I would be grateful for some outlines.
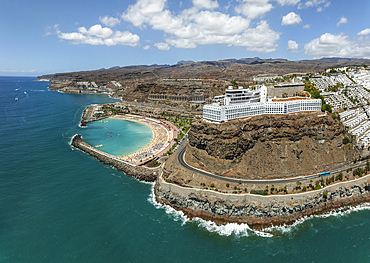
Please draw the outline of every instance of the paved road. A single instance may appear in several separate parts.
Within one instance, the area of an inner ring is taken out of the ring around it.
[[[247,180],[234,178],[230,178],[221,176],[195,168],[187,164],[184,159],[184,154],[186,149],[187,143],[186,143],[180,151],[177,157],[179,163],[185,168],[191,171],[191,172],[195,172],[208,177],[222,181],[231,183],[252,184],[269,184],[274,183],[276,184],[281,183],[283,184],[306,180],[312,180],[316,178],[319,178],[319,174],[315,174],[306,176],[302,176],[293,178],[282,179],[260,180]],[[356,168],[362,166],[367,163],[363,161],[353,165],[345,168],[345,169],[352,168]],[[342,170],[338,169],[339,170],[333,170],[330,175],[338,174]]]

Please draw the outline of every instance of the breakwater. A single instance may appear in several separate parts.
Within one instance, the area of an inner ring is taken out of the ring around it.
[[[232,222],[241,223],[246,223],[252,228],[257,229],[261,229],[272,226],[285,225],[293,224],[297,220],[306,216],[321,214],[334,209],[362,203],[370,201],[370,174],[361,178],[355,180],[343,182],[328,186],[319,190],[296,194],[264,196],[249,194],[226,194],[209,190],[184,187],[167,182],[160,175],[156,181],[155,192],[157,201],[169,205],[178,210],[182,211],[191,218],[198,217],[220,223],[228,223]]]
[[[71,145],[79,149],[102,162],[103,163],[113,167],[119,171],[123,172],[127,175],[135,178],[142,181],[154,182],[162,170],[162,165],[157,167],[152,168],[143,166],[137,166],[124,161],[117,157],[104,152],[95,148],[83,141],[81,135],[75,135],[72,140]]]

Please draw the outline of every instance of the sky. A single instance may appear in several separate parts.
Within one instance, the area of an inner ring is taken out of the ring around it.
[[[370,1],[366,0],[222,0],[120,0],[101,1],[93,0],[65,0],[61,1],[31,0],[2,0],[0,4],[0,76],[36,76],[44,74],[91,70],[116,66],[163,64],[175,64],[181,60],[203,61],[257,57],[264,58],[283,58],[291,60],[313,59],[325,57],[370,58]]]

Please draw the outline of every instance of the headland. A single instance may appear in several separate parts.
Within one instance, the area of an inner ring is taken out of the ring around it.
[[[304,65],[285,61],[278,62],[281,67],[295,66],[294,73],[286,74],[287,68],[277,70],[275,61],[258,61],[248,61],[245,66],[223,63],[215,63],[221,68],[221,64],[225,66],[221,73],[211,73],[212,66],[198,75],[181,72],[179,67],[167,68],[145,69],[148,77],[156,71],[157,77],[136,82],[128,76],[138,72],[142,69],[131,70],[124,80],[112,79],[107,85],[122,102],[87,107],[83,115],[81,127],[92,121],[110,117],[140,122],[150,127],[154,134],[152,142],[144,148],[127,156],[110,156],[82,142],[82,138],[75,136],[73,144],[98,159],[132,176],[156,182],[155,191],[157,200],[185,213],[190,217],[200,217],[220,223],[233,222],[246,223],[251,227],[259,229],[275,225],[291,224],[299,218],[324,213],[331,210],[370,201],[369,173],[370,167],[368,160],[370,152],[370,91],[355,82],[356,76],[362,81],[366,68],[352,67],[331,68],[325,71],[319,67],[314,69],[309,62]],[[81,82],[82,76],[92,75],[85,72],[77,79],[75,74],[53,76],[52,89],[63,87],[63,92],[95,93],[99,77],[93,82]],[[260,67],[268,70],[254,77],[242,75],[248,71],[237,71],[239,78],[238,83],[230,77],[221,75],[235,67],[251,68]],[[158,72],[162,71],[167,73],[171,71],[176,78],[159,78]],[[152,168],[144,167],[149,162],[155,163],[162,155],[160,167]],[[204,63],[186,65],[183,69],[204,68]],[[225,95],[221,95],[229,84],[240,87],[228,87]]]

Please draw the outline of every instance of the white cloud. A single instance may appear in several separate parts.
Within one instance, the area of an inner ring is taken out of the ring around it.
[[[155,46],[160,50],[166,51],[170,50],[170,46],[166,43],[160,42],[162,43],[155,43],[154,46]]]
[[[235,7],[235,11],[239,14],[243,14],[245,16],[249,19],[254,19],[270,11],[273,7],[273,5],[269,3],[269,0],[243,0],[243,2],[239,5]]]
[[[99,20],[105,25],[111,27],[113,27],[119,24],[120,24],[120,19],[107,16],[103,16],[105,17],[99,17]]]
[[[197,47],[197,45],[193,40],[189,39],[177,39],[171,38],[173,39],[167,39],[166,42],[171,45],[177,48],[180,48],[193,49]]]
[[[302,27],[305,29],[310,29],[310,25],[308,24],[307,24]]]
[[[251,20],[239,15],[234,16],[215,11],[207,10],[200,10],[200,2],[193,1],[194,6],[188,9],[182,10],[178,15],[172,14],[169,10],[165,9],[166,0],[138,0],[135,4],[130,6],[122,15],[122,19],[131,23],[135,26],[141,28],[150,27],[155,30],[159,30],[165,32],[165,42],[168,44],[177,48],[186,48],[191,49],[195,48],[199,45],[224,44],[231,46],[243,46],[251,51],[270,52],[276,50],[276,41],[280,38],[280,33],[273,31],[269,26],[266,21],[262,21],[254,28],[249,28]],[[244,0],[242,4],[251,4],[254,6],[262,6],[268,3],[269,0]],[[203,8],[211,8],[216,6],[217,1],[203,1]],[[151,9],[147,9],[146,5],[152,5]],[[252,17],[257,16],[254,13]]]
[[[324,6],[325,8],[329,6],[330,4],[331,3],[326,1],[328,0],[308,0],[310,1],[306,1],[303,5],[303,3],[299,3],[298,8],[299,9],[307,8],[311,7],[315,7],[320,5],[325,4]]]
[[[348,23],[347,17],[346,19],[343,15],[338,23],[337,22],[337,27],[341,25],[341,24],[345,24]]]
[[[369,34],[370,34],[370,28],[367,28],[363,30],[356,34],[358,35],[365,36]]]
[[[370,58],[370,40],[364,40],[361,38],[351,40],[347,35],[342,34],[334,35],[329,33],[325,33],[318,38],[314,39],[304,46],[304,50],[305,54],[313,56],[317,58],[324,57],[343,57],[350,58],[348,57],[363,58]]]
[[[119,31],[114,31],[107,27],[103,28],[101,25],[97,24],[89,28],[88,30],[84,27],[78,28],[78,32],[66,33],[58,32],[58,37],[61,39],[67,40],[74,44],[80,44],[103,45],[109,46],[120,45],[139,46],[140,37],[127,31],[123,32]]]
[[[162,13],[166,0],[138,0],[135,5],[130,5],[126,12],[122,14],[122,18],[123,20],[131,22],[134,26],[138,27],[142,27],[144,23],[145,23],[149,22],[150,18],[154,17]]]
[[[243,18],[240,16],[231,16],[217,12],[203,11],[194,15],[190,17],[195,23],[201,31],[207,34],[234,35],[239,33],[245,30],[249,27],[250,20]]]
[[[298,4],[301,0],[277,0],[277,1],[281,6],[290,5],[294,5]]]
[[[112,36],[113,32],[114,31],[107,27],[104,27],[104,29],[101,25],[97,24],[89,28],[89,30],[88,30],[84,27],[82,27],[78,28],[78,30],[81,34],[86,35],[95,36],[101,38],[107,38],[111,36]]]
[[[291,52],[298,52],[298,43],[292,40],[290,40],[289,39],[288,44],[287,50]]]
[[[217,1],[207,0],[192,0],[193,4],[196,8],[203,9],[210,9],[212,10],[219,7],[219,5]]]
[[[297,14],[293,13],[295,12],[291,12],[289,13],[285,16],[283,16],[281,25],[295,25],[301,23],[302,21],[301,17]]]
[[[148,50],[151,49],[150,45],[147,45],[143,47],[144,50]]]
[[[256,28],[252,28],[248,29],[238,38],[236,43],[233,43],[233,45],[238,46],[246,46],[248,51],[255,51],[265,53],[276,51],[277,46],[276,42],[280,37],[280,33],[273,31],[265,20],[262,20],[257,26]]]
[[[53,26],[49,26],[45,27],[45,31],[44,36],[59,34],[60,33],[59,26],[58,24],[54,24]]]

